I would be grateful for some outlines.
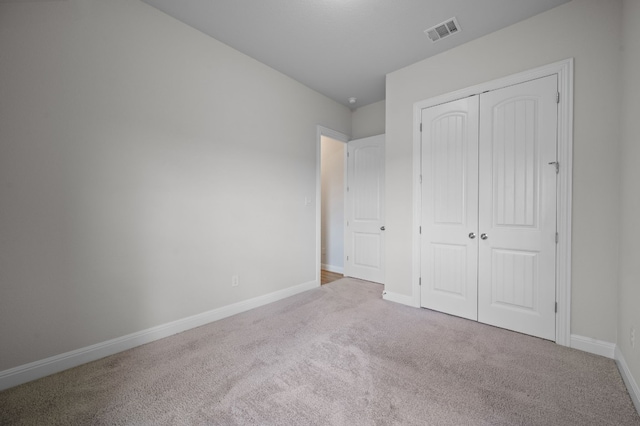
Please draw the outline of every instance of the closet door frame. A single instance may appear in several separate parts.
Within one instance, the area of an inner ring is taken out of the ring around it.
[[[573,57],[558,62],[470,87],[415,103],[413,110],[413,220],[412,281],[412,305],[420,308],[421,240],[421,127],[422,109],[489,91],[556,74],[558,81],[559,102],[558,107],[558,127],[557,131],[559,171],[557,185],[557,221],[558,241],[556,255],[556,301],[558,306],[556,320],[556,344],[570,347],[571,339],[570,329],[571,307],[571,245],[572,183],[573,121]]]

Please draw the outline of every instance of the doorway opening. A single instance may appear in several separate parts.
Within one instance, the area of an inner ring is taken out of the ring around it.
[[[344,209],[346,169],[346,145],[349,140],[347,135],[323,126],[317,125],[316,160],[316,227],[316,281],[319,286],[329,279],[338,279],[344,273]],[[323,199],[323,167],[329,171],[334,170],[337,166],[338,160],[334,158],[337,154],[331,153],[332,160],[337,164],[331,164],[323,158],[323,146],[331,145],[336,151],[340,143],[343,149],[342,160],[342,168],[338,167],[342,174],[342,190],[337,190],[335,180],[339,180],[339,177],[324,176],[331,179],[332,188],[331,189],[333,202],[338,196],[336,192],[341,191],[342,207],[339,202],[334,202],[332,206],[325,206]],[[329,225],[324,224],[327,214],[322,210],[326,208],[331,209],[334,215],[329,221]],[[329,228],[341,215],[342,219],[342,231],[339,231],[339,227]],[[331,241],[337,243],[327,248],[327,239],[324,233],[332,235]],[[334,260],[342,249],[341,262]],[[330,268],[334,271],[326,270],[324,280],[322,274],[323,268]],[[339,246],[334,236],[338,234]],[[339,275],[337,278],[333,274]]]
[[[321,147],[320,165],[321,173],[321,239],[321,284],[325,284],[342,278],[344,273],[344,233],[345,211],[345,161],[346,143],[327,136],[322,135],[320,143]]]

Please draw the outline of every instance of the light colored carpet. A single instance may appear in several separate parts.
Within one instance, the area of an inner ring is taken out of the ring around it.
[[[5,391],[0,394],[0,425],[38,424],[153,425],[209,424],[214,425],[640,425],[640,421],[613,361],[535,338],[422,309],[416,309],[381,300],[380,285],[349,279],[344,279],[278,302]]]

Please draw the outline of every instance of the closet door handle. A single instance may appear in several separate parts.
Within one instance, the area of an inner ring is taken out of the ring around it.
[[[473,232],[472,232],[468,234],[468,236],[470,239],[474,239],[476,238],[476,234]]]
[[[484,240],[488,239],[488,235],[486,233],[482,233],[480,236],[481,239]]]

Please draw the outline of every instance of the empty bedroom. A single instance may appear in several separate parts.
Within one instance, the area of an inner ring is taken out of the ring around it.
[[[640,224],[640,167],[640,0],[266,0],[0,0],[0,425],[467,425],[640,425]]]

